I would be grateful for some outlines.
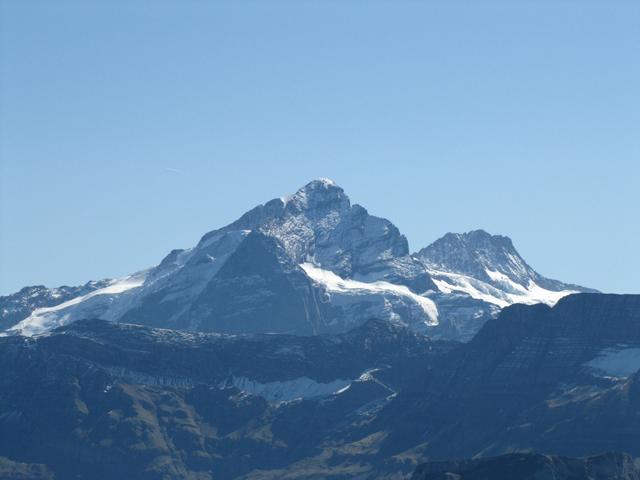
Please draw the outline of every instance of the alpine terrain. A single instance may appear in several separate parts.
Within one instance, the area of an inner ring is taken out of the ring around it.
[[[480,478],[638,479],[633,457],[640,455],[640,295],[575,294],[560,299],[555,306],[518,304],[504,308],[496,319],[489,320],[469,343],[434,340],[389,321],[370,320],[346,333],[313,335],[200,333],[83,319],[35,336],[12,335],[0,338],[0,472],[13,472],[11,478],[154,479],[407,479],[415,472],[414,479]]]
[[[390,221],[370,215],[364,207],[351,203],[344,191],[331,180],[321,179],[309,183],[290,196],[274,199],[247,212],[232,224],[205,234],[194,248],[171,251],[158,265],[120,279],[91,282],[81,287],[26,287],[19,292],[0,298],[0,327],[8,334],[34,335],[87,318],[198,332],[241,333],[282,333],[304,335],[346,332],[374,317],[436,338],[468,341],[488,319],[495,318],[503,307],[517,303],[552,305],[568,294],[593,290],[545,278],[533,270],[516,251],[510,239],[478,230],[463,234],[448,234],[412,255],[407,240]]]
[[[156,266],[120,279],[90,282],[78,287],[27,287],[0,300],[2,333],[0,340],[0,473],[4,478],[161,479],[419,479],[637,479],[640,473],[633,456],[640,456],[640,295],[608,295],[543,277],[524,261],[509,238],[478,230],[462,234],[449,233],[414,254],[395,225],[352,203],[341,188],[328,179],[308,183],[291,196],[272,200],[251,210],[230,225],[205,234],[194,248],[172,251]]]

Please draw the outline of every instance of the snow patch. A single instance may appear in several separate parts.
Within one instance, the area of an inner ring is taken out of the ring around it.
[[[573,290],[551,291],[541,287],[530,279],[526,287],[515,282],[503,273],[489,269],[485,270],[490,279],[498,285],[497,287],[488,283],[470,276],[431,269],[427,270],[440,291],[445,294],[458,293],[464,293],[475,299],[496,305],[502,308],[517,303],[529,304],[544,303],[551,306],[555,305],[560,299],[568,295],[579,292]]]
[[[69,308],[86,302],[95,308],[97,303],[101,305],[103,300],[108,302],[118,295],[140,287],[144,284],[148,270],[133,275],[112,281],[109,285],[103,288],[95,290],[85,295],[79,296],[52,307],[46,307],[35,309],[30,316],[20,322],[8,330],[9,332],[16,333],[27,336],[31,336],[43,333],[53,328],[67,324],[70,319],[70,315],[62,312]],[[90,315],[91,309],[89,311],[88,318]]]
[[[269,402],[277,403],[307,398],[317,398],[331,395],[346,388],[351,384],[351,380],[343,379],[337,379],[327,383],[321,383],[305,376],[290,380],[263,383],[244,377],[231,377],[222,387],[230,384],[247,393],[265,398]]]
[[[318,267],[310,263],[302,263],[300,266],[312,280],[324,286],[328,292],[332,293],[351,294],[361,294],[392,295],[404,297],[417,304],[423,311],[427,317],[429,325],[437,325],[438,321],[438,311],[435,303],[430,299],[419,295],[413,292],[407,287],[402,285],[398,285],[383,281],[377,281],[369,283],[350,279],[344,279],[332,272]]]
[[[620,345],[615,347],[602,350],[595,358],[585,364],[592,369],[598,374],[610,377],[621,377],[625,378],[630,376],[640,369],[640,348],[636,347],[631,347],[624,345]]]
[[[326,187],[333,186],[337,186],[336,181],[335,183],[332,179],[325,177],[321,177],[317,179],[317,182],[321,183],[322,185]]]

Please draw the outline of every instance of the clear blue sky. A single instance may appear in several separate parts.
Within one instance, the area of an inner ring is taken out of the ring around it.
[[[315,177],[331,177],[373,214],[390,218],[406,235],[415,251],[447,232],[479,228],[511,236],[520,252],[541,274],[609,291],[640,293],[640,4],[637,0],[373,1],[97,1],[1,1],[0,111],[0,294],[33,284],[60,285],[122,275],[156,264],[172,248],[193,246],[203,233],[232,221],[254,205],[291,192]]]

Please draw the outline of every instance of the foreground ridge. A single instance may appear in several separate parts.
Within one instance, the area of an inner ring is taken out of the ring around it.
[[[533,480],[542,479],[567,480],[640,480],[640,467],[631,456],[621,453],[610,453],[580,458],[572,458],[554,455],[547,455],[528,453],[515,453],[492,458],[457,461],[435,462],[428,463],[418,466],[410,480],[449,480],[453,478],[461,480],[497,480],[504,479]]]
[[[13,336],[0,338],[0,423],[0,455],[15,463],[41,466],[61,478],[237,478],[251,479],[306,478],[406,478],[423,461],[496,456],[515,451],[535,451],[575,457],[606,451],[626,452],[640,457],[640,295],[610,295],[585,293],[564,297],[554,306],[516,304],[503,309],[498,318],[488,321],[469,343],[436,341],[393,322],[373,318],[346,333],[309,336],[290,335],[201,333],[85,319],[33,337]]]

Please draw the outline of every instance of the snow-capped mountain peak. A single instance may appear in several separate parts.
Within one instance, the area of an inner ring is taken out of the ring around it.
[[[271,200],[250,210],[233,223],[205,234],[194,248],[171,251],[157,266],[121,279],[103,282],[92,288],[74,290],[58,302],[53,295],[39,294],[44,300],[32,303],[21,294],[0,298],[0,324],[11,333],[36,334],[86,317],[169,328],[234,333],[278,332],[305,334],[342,332],[374,317],[435,335],[467,339],[502,307],[515,303],[555,302],[563,296],[581,289],[539,276],[518,254],[510,239],[479,230],[463,234],[448,234],[413,256],[409,254],[407,239],[390,220],[371,215],[364,207],[352,203],[342,188],[330,179],[318,179],[310,182],[289,196]]]
[[[432,287],[422,264],[408,255],[408,241],[390,221],[370,215],[364,207],[352,204],[342,188],[329,179],[318,179],[307,184],[288,197],[275,199],[254,208],[229,225],[205,234],[194,248],[171,251],[157,266],[144,272],[112,285],[127,285],[127,290],[115,291],[113,286],[46,308],[37,309],[13,327],[13,332],[33,334],[87,317],[174,328],[235,333],[268,331],[273,332],[311,333],[343,331],[373,316],[424,329],[437,323],[437,310],[432,301],[418,294]]]
[[[334,181],[326,178],[320,178],[310,182],[298,190],[292,195],[282,198],[284,205],[302,210],[312,210],[320,208],[335,208],[339,210],[345,210],[350,207],[350,203],[349,199],[342,188],[337,185]]]
[[[579,286],[567,284],[544,277],[538,273],[520,256],[509,237],[498,235],[492,235],[483,230],[475,230],[463,234],[449,233],[414,255],[423,262],[439,291],[445,294],[463,294],[501,308],[516,303],[544,303],[553,305],[561,298],[572,293],[589,290]]]
[[[422,250],[416,255],[430,268],[435,270],[466,275],[489,282],[496,281],[498,277],[495,272],[505,276],[510,280],[523,286],[527,285],[529,280],[533,279],[538,275],[524,260],[518,253],[509,237],[498,235],[492,235],[483,230],[475,230],[463,234],[449,233]]]

